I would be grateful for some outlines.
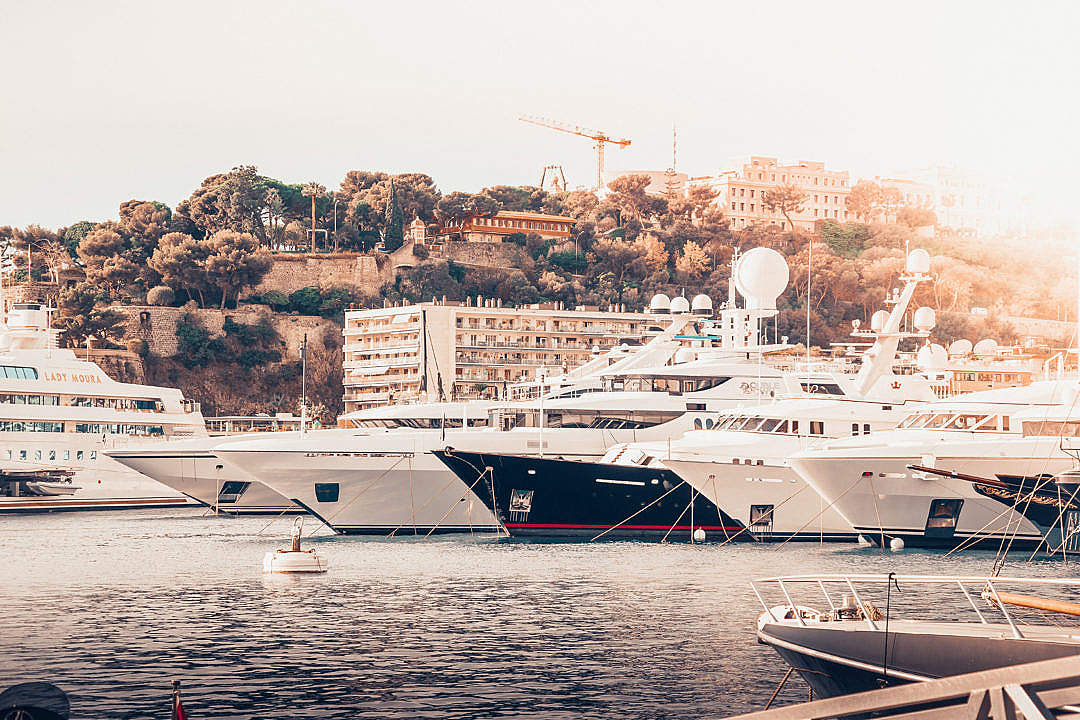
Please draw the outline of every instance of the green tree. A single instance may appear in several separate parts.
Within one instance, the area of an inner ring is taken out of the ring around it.
[[[56,327],[62,331],[60,337],[66,347],[80,346],[87,338],[114,339],[122,337],[124,333],[123,316],[103,305],[106,296],[93,283],[83,282],[65,290],[60,293]]]
[[[645,191],[651,182],[650,176],[643,174],[631,174],[617,178],[608,184],[609,193],[607,200],[619,209],[620,217],[620,224],[624,224],[627,217],[632,218],[641,224],[666,211],[668,202],[662,197],[651,195]]]
[[[207,245],[186,234],[173,232],[162,237],[147,264],[162,276],[163,282],[178,290],[184,290],[190,298],[197,298],[200,305],[205,305],[205,292],[207,285],[204,263],[209,253]]]
[[[397,200],[396,192],[393,180],[390,181],[390,195],[386,204],[385,215],[384,244],[387,252],[393,252],[402,246],[404,242],[404,226],[402,210]]]
[[[787,225],[786,229],[794,232],[795,228],[790,216],[802,212],[806,199],[806,194],[794,184],[785,184],[763,193],[762,205],[771,212],[780,212],[785,218]]]
[[[871,181],[860,180],[851,190],[845,202],[847,211],[863,222],[870,222],[876,218],[881,209],[882,194],[880,185]]]
[[[455,191],[441,198],[437,204],[435,210],[436,216],[443,227],[448,227],[472,217],[492,217],[501,209],[497,201],[488,196]],[[462,235],[459,228],[458,235]]]
[[[217,232],[205,241],[206,255],[203,265],[207,286],[219,289],[221,293],[220,308],[223,309],[231,294],[238,303],[239,293],[243,288],[257,284],[268,271],[271,265],[269,254],[258,246],[258,242],[252,234],[222,230]]]

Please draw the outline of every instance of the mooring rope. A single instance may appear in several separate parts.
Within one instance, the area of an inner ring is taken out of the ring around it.
[[[623,525],[635,517],[673,492],[686,483],[685,479],[655,499],[632,514],[628,517],[616,524],[610,527],[591,539],[590,542],[594,541]]]

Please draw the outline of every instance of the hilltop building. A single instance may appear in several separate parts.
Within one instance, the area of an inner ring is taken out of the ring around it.
[[[843,222],[856,219],[847,212],[846,202],[851,189],[850,174],[846,171],[827,170],[823,162],[805,161],[782,166],[775,157],[753,156],[740,169],[721,172],[715,175],[689,177],[686,187],[705,186],[719,193],[715,202],[722,207],[733,229],[742,229],[755,224],[774,225],[790,231],[782,212],[767,210],[763,202],[766,193],[785,185],[795,185],[807,195],[801,212],[792,214],[792,223],[802,229],[813,230],[816,222],[827,219]]]
[[[501,306],[500,302],[478,298],[476,305],[448,302],[432,302],[365,310],[352,310],[345,312],[343,375],[345,412],[412,400],[465,399],[504,396],[507,385],[534,377],[539,368],[558,374],[584,364],[598,351],[605,351],[620,343],[638,344],[667,327],[672,316],[580,307],[570,310],[556,303],[513,308]]]
[[[604,177],[605,188],[613,181],[619,178],[632,175],[647,175],[650,179],[650,183],[645,190],[648,194],[664,196],[684,196],[690,178],[688,174],[669,169],[667,170],[636,170],[613,172],[605,172]]]
[[[571,217],[528,212],[502,210],[491,217],[472,216],[460,221],[451,221],[441,227],[438,232],[439,239],[448,240],[459,238],[472,242],[501,242],[504,237],[517,233],[527,234],[534,233],[546,239],[564,239],[570,237],[575,220]]]

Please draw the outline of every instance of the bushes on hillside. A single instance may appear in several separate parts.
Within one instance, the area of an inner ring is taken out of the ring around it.
[[[169,306],[173,304],[175,300],[175,293],[171,287],[163,285],[159,285],[152,288],[147,292],[146,299],[147,304],[157,306]]]
[[[279,336],[272,326],[265,321],[257,325],[248,325],[226,318],[223,326],[224,336],[214,335],[200,324],[191,314],[185,314],[178,320],[176,332],[178,343],[177,359],[187,368],[204,368],[215,363],[233,363],[249,368],[281,360],[281,352],[275,347],[279,342]]]

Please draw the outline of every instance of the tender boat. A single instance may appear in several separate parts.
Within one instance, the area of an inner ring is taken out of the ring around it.
[[[828,697],[901,684],[1080,654],[1079,603],[1080,579],[947,576],[900,576],[895,574],[861,575],[806,575],[767,578],[753,581],[752,587],[764,610],[757,620],[757,639],[772,648],[812,686],[815,696]]]

